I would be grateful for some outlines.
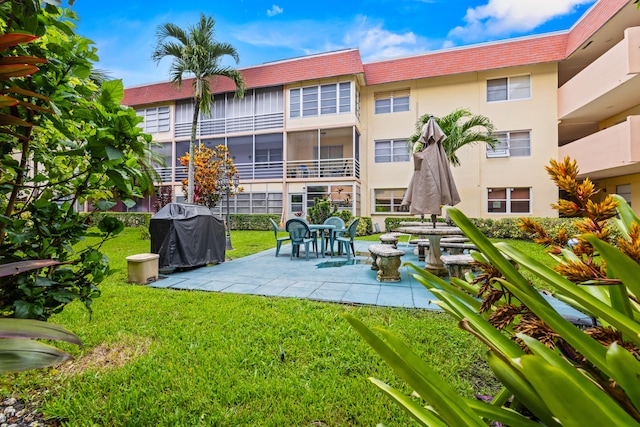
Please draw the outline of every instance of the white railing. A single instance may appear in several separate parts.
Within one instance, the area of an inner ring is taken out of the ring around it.
[[[161,182],[163,183],[172,182],[172,168],[170,167],[155,167],[155,169],[159,176]]]
[[[270,179],[282,179],[284,174],[283,169],[283,161],[277,161],[274,162],[241,163],[235,165],[241,180]]]
[[[287,161],[287,177],[292,178],[311,178],[354,177],[359,178],[360,174],[359,162],[355,159],[351,158],[337,158],[337,159],[303,160]]]
[[[199,121],[196,133],[198,137],[256,131],[282,128],[284,125],[284,113],[279,113],[257,114],[258,115],[215,119],[208,119]],[[191,134],[191,122],[175,123],[175,137],[189,137]]]

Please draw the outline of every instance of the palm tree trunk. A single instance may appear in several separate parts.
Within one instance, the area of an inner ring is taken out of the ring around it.
[[[196,139],[197,127],[199,114],[200,104],[200,100],[197,96],[194,100],[194,113],[192,121],[192,125],[191,136],[189,147],[188,179],[187,194],[187,203],[194,203],[194,183],[195,177],[194,154],[194,150]]]

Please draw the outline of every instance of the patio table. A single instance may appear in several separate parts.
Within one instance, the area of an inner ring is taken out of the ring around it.
[[[397,228],[395,231],[420,236],[420,237],[425,236],[429,241],[430,250],[428,255],[426,258],[425,269],[439,276],[444,276],[448,275],[446,267],[440,258],[442,254],[440,244],[440,240],[443,236],[456,235],[462,235],[464,234],[460,228],[456,227],[438,227],[434,228],[431,224],[423,226],[405,226]]]
[[[321,244],[321,249],[322,257],[325,258],[325,245],[324,232],[325,230],[329,231],[330,235],[331,242],[333,242],[333,230],[336,228],[335,225],[325,224],[308,224],[310,231],[322,231],[320,236]]]

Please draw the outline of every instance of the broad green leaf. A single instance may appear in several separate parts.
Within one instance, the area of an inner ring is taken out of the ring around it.
[[[102,211],[106,211],[110,209],[116,205],[116,203],[112,201],[106,200],[98,200],[96,203],[97,208]]]
[[[81,345],[79,338],[69,330],[59,325],[47,322],[30,319],[0,318],[0,337],[5,338],[37,338],[53,340],[60,340],[79,345]]]
[[[609,348],[606,355],[608,363],[610,363],[611,369],[615,371],[619,386],[624,390],[636,409],[640,409],[640,361],[627,350],[623,347],[614,342]]]
[[[528,427],[540,427],[539,423],[525,417],[521,414],[511,409],[492,405],[478,400],[468,399],[467,403],[477,414],[483,418],[488,419],[493,421],[497,421],[509,426]]]
[[[628,238],[631,226],[634,222],[640,224],[640,221],[625,199],[617,194],[613,194],[613,198],[618,204],[617,210],[620,216],[619,226],[623,229],[622,230]]]
[[[429,402],[436,410],[445,423],[454,426],[484,426],[482,420],[466,405],[465,401],[452,390],[449,385],[416,355],[403,345],[399,347],[388,345],[361,322],[354,317],[348,315],[344,316],[354,328],[369,344],[421,397]],[[387,338],[391,335],[386,333]]]
[[[605,392],[584,376],[580,375],[572,375],[565,370],[550,365],[539,357],[526,355],[516,361],[521,367],[522,372],[536,389],[540,397],[564,427],[605,426],[628,426],[639,424],[628,414]]]
[[[481,302],[471,296],[458,288],[425,270],[409,262],[408,262],[403,265],[410,267],[418,273],[412,276],[428,289],[442,289],[452,294],[471,306],[477,312],[481,306]]]
[[[636,345],[640,345],[640,338],[638,334],[638,323],[613,309],[564,277],[530,257],[503,243],[496,243],[498,247],[510,257],[542,279],[553,285],[566,296],[574,299],[591,313],[612,325],[634,341]],[[561,319],[568,332],[576,328],[565,320],[546,303],[543,311],[556,319]],[[555,328],[545,316],[539,308],[537,313],[533,306],[523,300],[522,296],[512,291],[515,295],[543,320]],[[584,355],[588,357],[584,351],[589,351],[585,348],[577,349]],[[600,362],[604,362],[604,351],[598,358]],[[579,336],[584,339],[584,333]],[[576,343],[570,343],[576,348]],[[555,331],[562,334],[561,330]],[[572,337],[575,333],[570,333]],[[561,335],[566,339],[565,335]]]
[[[46,367],[61,363],[72,358],[69,354],[53,347],[30,339],[16,338],[10,339],[0,339],[0,373],[4,374]]]
[[[514,359],[505,360],[497,355],[493,352],[489,351],[487,360],[491,369],[503,385],[513,393],[515,397],[548,426],[560,426],[554,417],[552,412],[538,394],[537,390],[531,383],[528,377],[521,372],[519,367],[513,363],[513,360],[518,360],[518,358]]]
[[[122,80],[116,79],[114,80],[108,80],[103,83],[102,86],[100,99],[103,104],[108,105],[119,105],[124,97],[124,88]]]
[[[455,310],[459,319],[466,319],[476,332],[486,340],[495,349],[507,357],[512,358],[525,354],[520,347],[507,336],[492,325],[484,318],[455,297],[442,290],[434,289],[431,291],[440,299],[444,301]]]
[[[482,256],[491,262],[504,276],[506,280],[523,291],[528,293],[542,304],[549,304],[518,271],[512,263],[504,257],[502,253],[484,235],[464,214],[455,208],[448,208],[447,213],[462,230],[469,239],[476,245]],[[475,260],[479,253],[471,253]]]
[[[448,427],[437,415],[425,408],[419,405],[413,400],[387,384],[375,378],[369,378],[370,381],[382,390],[393,399],[401,406],[422,425],[437,427]]]
[[[618,249],[599,239],[593,235],[586,235],[581,236],[586,240],[596,249],[607,264],[607,270],[611,269],[614,277],[620,279],[627,288],[637,299],[640,297],[640,265],[623,253]]]
[[[120,159],[124,157],[124,153],[121,150],[114,147],[108,144],[105,148],[108,160],[115,160]]]

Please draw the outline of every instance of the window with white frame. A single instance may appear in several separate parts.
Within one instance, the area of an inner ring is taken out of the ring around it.
[[[530,131],[511,131],[509,132],[496,132],[494,135],[498,142],[496,143],[494,148],[487,146],[487,158],[506,157],[526,157],[531,155]]]
[[[374,196],[375,202],[374,211],[377,213],[396,213],[401,212],[400,207],[406,191],[406,189],[397,189],[378,189],[374,190]]]
[[[375,110],[375,114],[380,114],[400,112],[404,112],[409,111],[409,101],[410,93],[409,88],[405,90],[387,92],[382,92],[374,94]]]
[[[525,187],[521,188],[487,188],[487,199],[488,203],[487,208],[487,212],[492,213],[531,213],[531,188]]]
[[[136,110],[136,114],[144,119],[139,125],[145,132],[149,133],[166,132],[170,130],[170,106],[164,106],[162,107],[155,107],[138,110]]]
[[[620,185],[616,185],[616,194],[620,196],[627,201],[630,207],[631,205],[631,184],[624,184]]]
[[[506,101],[510,100],[527,99],[531,97],[531,75],[525,75],[523,76],[514,76],[487,80],[487,102]]]
[[[328,84],[292,89],[289,92],[290,118],[333,114],[347,112],[351,111],[351,89],[350,82],[343,82],[336,84]]]
[[[375,163],[404,162],[408,162],[410,158],[409,152],[407,146],[407,139],[398,139],[396,140],[381,140],[375,141],[374,153]]]

